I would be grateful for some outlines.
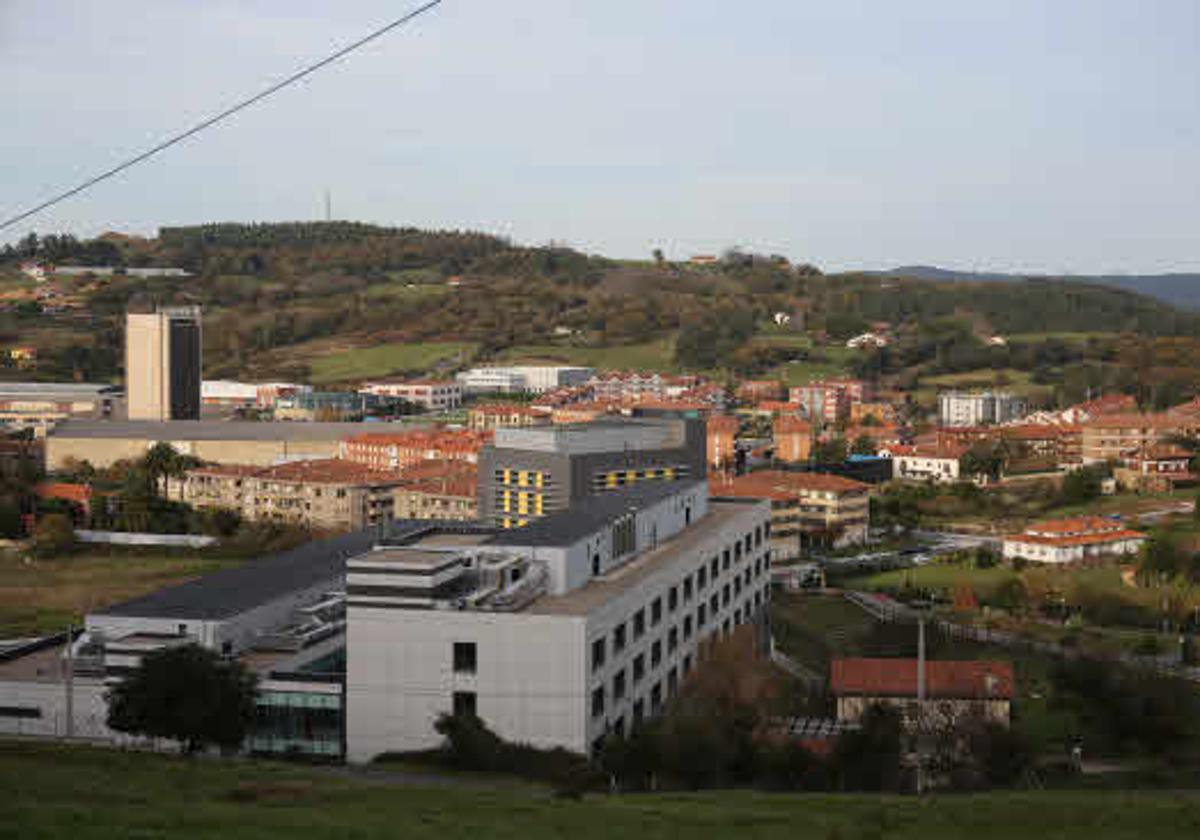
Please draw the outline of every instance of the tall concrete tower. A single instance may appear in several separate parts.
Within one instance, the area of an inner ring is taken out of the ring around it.
[[[129,420],[198,420],[200,416],[201,396],[201,312],[198,306],[159,307],[152,313],[127,312],[126,329],[126,385]]]

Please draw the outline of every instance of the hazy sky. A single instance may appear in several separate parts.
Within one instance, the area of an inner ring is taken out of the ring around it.
[[[675,258],[737,246],[811,261],[830,269],[926,262],[963,268],[1093,272],[1200,270],[1200,3],[1195,0],[748,0],[446,0],[438,9],[347,60],[124,176],[0,236],[12,240],[28,231],[153,231],[159,224],[320,218],[325,187],[332,189],[334,217],[389,224],[484,229],[530,244],[554,240],[615,256],[646,256],[656,246]],[[0,0],[0,214],[9,215],[217,111],[419,4],[392,0]]]

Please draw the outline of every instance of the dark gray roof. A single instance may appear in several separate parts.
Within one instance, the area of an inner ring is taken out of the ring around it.
[[[625,488],[598,493],[581,500],[575,508],[555,513],[534,521],[525,527],[501,531],[487,542],[493,545],[522,546],[569,546],[605,527],[609,523],[630,512],[650,506],[666,498],[703,486],[704,482],[694,481],[648,481]]]
[[[326,580],[333,582],[344,575],[346,558],[368,551],[377,541],[378,531],[371,529],[329,539],[311,542],[292,550],[251,560],[240,566],[216,572],[190,582],[168,588],[98,611],[96,615],[138,618],[169,618],[219,620],[232,617],[288,594],[317,585]]]
[[[52,438],[127,439],[160,441],[183,440],[254,440],[261,441],[284,440],[337,440],[357,434],[389,431],[386,424],[304,422],[196,421],[90,421],[70,420],[60,424],[51,434]]]

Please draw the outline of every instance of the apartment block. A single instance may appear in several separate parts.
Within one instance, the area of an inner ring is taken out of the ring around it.
[[[717,470],[732,470],[736,463],[736,439],[740,426],[738,418],[732,415],[712,415],[706,420],[707,440],[707,461],[710,467]]]
[[[790,472],[770,470],[753,472],[740,477],[710,477],[709,490],[712,497],[732,497],[762,500],[771,503],[771,545],[775,562],[799,559],[806,549],[813,546],[839,548],[867,541],[870,521],[870,485],[835,475],[810,472]]]
[[[479,458],[479,510],[482,519],[504,527],[521,527],[540,517],[575,507],[584,500],[648,481],[671,481],[704,479],[706,439],[704,420],[687,417],[636,417],[625,419],[604,419],[580,426],[560,425],[496,429],[494,443],[481,451]]]
[[[867,395],[868,387],[865,382],[858,380],[820,380],[789,389],[789,401],[798,405],[805,418],[813,422],[833,424],[843,422],[849,418],[853,406],[862,403]]]
[[[402,520],[431,520],[472,521],[478,518],[477,492],[478,480],[476,465],[465,461],[423,461],[404,470],[401,483],[395,488],[395,518]]]
[[[792,414],[780,414],[773,419],[773,438],[776,460],[786,463],[799,463],[807,461],[812,457],[815,430],[813,424]]]
[[[339,448],[339,458],[377,470],[400,470],[423,461],[438,460],[452,460],[476,463],[481,450],[492,438],[492,433],[458,429],[427,428],[395,432],[372,432],[354,435],[342,441]]]
[[[1185,412],[1174,411],[1159,413],[1127,413],[1098,416],[1082,424],[1081,459],[1084,464],[1122,459],[1139,451],[1143,451],[1161,443],[1169,443],[1172,438],[1200,435],[1200,418]]]
[[[766,644],[770,570],[770,520],[765,503],[708,500],[704,482],[645,483],[620,495],[601,496],[580,510],[555,514],[525,528],[492,535],[435,532],[400,545],[386,544],[347,561],[347,756],[352,761],[367,761],[382,752],[430,749],[441,741],[433,726],[441,713],[475,714],[505,740],[594,755],[609,734],[622,733],[660,712],[690,672],[702,666],[703,645],[744,625],[755,626]]]
[[[403,482],[400,474],[374,471],[357,464],[336,459],[291,462],[266,468],[247,465],[208,466],[191,470],[180,480],[167,482],[167,496],[200,508],[220,508],[238,511],[247,519],[298,523],[331,530],[357,530],[391,520],[395,514],[395,488]]]
[[[200,416],[202,351],[200,307],[195,306],[160,307],[152,313],[126,313],[126,341],[125,374],[129,419],[158,421],[181,420],[198,420]]]
[[[1020,419],[1025,412],[1025,405],[1023,400],[1011,393],[995,391],[973,392],[946,391],[939,394],[939,424],[946,427],[966,427],[1001,424]]]

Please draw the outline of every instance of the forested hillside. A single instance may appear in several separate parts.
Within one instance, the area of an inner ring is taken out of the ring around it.
[[[773,374],[793,381],[808,374],[842,370],[918,387],[921,379],[989,369],[1018,371],[1026,384],[1046,387],[1049,399],[1098,385],[1179,393],[1195,387],[1195,361],[1200,315],[1112,287],[1051,281],[957,282],[862,274],[823,275],[815,266],[730,251],[715,265],[694,266],[662,260],[616,261],[557,247],[522,247],[488,234],[333,223],[219,224],[164,229],[152,240],[111,234],[84,242],[65,236],[30,237],[0,254],[4,290],[32,283],[17,272],[18,263],[35,258],[60,265],[175,266],[195,274],[187,278],[56,278],[59,293],[85,301],[81,311],[47,314],[23,303],[0,315],[0,341],[40,344],[46,351],[38,375],[119,379],[120,316],[131,301],[192,302],[205,306],[205,376],[308,377],[331,384],[361,376],[442,370],[493,358],[539,357],[613,364],[634,361],[663,369],[723,370],[737,376]],[[894,342],[880,352],[847,352],[843,340],[873,327],[890,331]],[[993,333],[1011,337],[1006,347],[986,343]]]

